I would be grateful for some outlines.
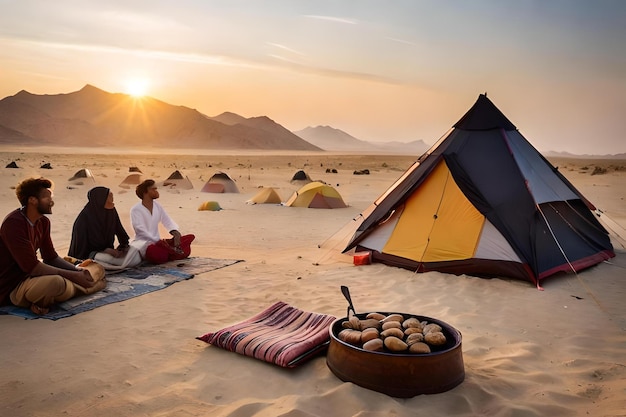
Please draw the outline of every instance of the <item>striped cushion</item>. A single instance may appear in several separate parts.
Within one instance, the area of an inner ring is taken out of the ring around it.
[[[258,359],[284,367],[294,367],[326,348],[329,342],[329,327],[336,317],[328,315],[308,312],[301,310],[279,301],[260,313],[239,323],[224,328],[218,331],[205,334],[197,338],[210,344],[221,348]]]

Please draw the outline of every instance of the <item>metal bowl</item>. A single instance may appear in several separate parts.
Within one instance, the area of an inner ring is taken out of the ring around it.
[[[362,387],[383,393],[394,397],[407,398],[422,394],[431,394],[444,392],[453,388],[461,383],[465,376],[462,354],[462,337],[460,332],[448,324],[440,320],[428,317],[404,313],[400,313],[406,318],[414,317],[421,321],[440,325],[447,340],[446,344],[432,348],[431,354],[423,354],[380,352],[368,351],[340,340],[337,334],[343,329],[342,324],[348,317],[335,320],[329,329],[330,335],[330,342],[326,358],[327,366],[337,377],[346,382],[352,382]],[[360,319],[364,319],[368,313],[355,314]],[[393,313],[380,312],[386,315]]]

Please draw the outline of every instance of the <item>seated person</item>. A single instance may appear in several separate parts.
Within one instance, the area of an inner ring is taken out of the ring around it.
[[[77,259],[82,260],[89,258],[93,259],[97,253],[101,252],[109,255],[114,258],[124,258],[128,247],[129,237],[121,223],[113,201],[113,194],[108,188],[99,186],[88,191],[87,196],[88,201],[77,217],[74,223],[68,255]],[[119,245],[117,249],[113,248],[116,235]]]
[[[94,292],[105,287],[107,283],[102,280],[96,282],[88,270],[78,268],[61,258],[55,250],[50,234],[50,221],[46,214],[51,214],[54,203],[51,190],[52,181],[42,178],[37,179],[31,178],[20,183],[16,188],[16,194],[21,206],[7,215],[0,227],[0,305],[9,304],[27,308],[37,314],[46,314],[53,304],[65,301],[86,291]],[[43,261],[38,260],[37,250]]]
[[[173,260],[183,259],[189,256],[191,251],[190,244],[196,237],[192,234],[182,236],[178,230],[178,226],[169,216],[164,209],[156,200],[160,196],[154,180],[149,179],[144,181],[136,187],[136,195],[142,200],[130,209],[131,222],[135,235],[135,241],[145,242],[142,251],[142,256],[151,263],[158,264]],[[171,235],[171,239],[161,239],[159,231],[159,224],[162,224]]]
[[[88,259],[94,259],[109,269],[119,269],[134,266],[141,262],[141,257],[137,251],[129,250],[129,237],[121,222],[115,206],[113,193],[106,187],[99,186],[91,189],[87,194],[88,202],[79,214],[74,222],[68,255],[79,260]],[[117,236],[118,247],[114,248],[115,239]]]

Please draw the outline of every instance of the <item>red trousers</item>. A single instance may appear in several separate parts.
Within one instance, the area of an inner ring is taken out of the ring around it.
[[[187,235],[181,236],[181,242],[180,247],[183,252],[177,252],[174,247],[173,238],[169,239],[163,239],[148,246],[146,250],[145,259],[154,264],[161,264],[169,261],[187,258],[191,252],[191,248],[190,246],[195,237],[192,233]]]

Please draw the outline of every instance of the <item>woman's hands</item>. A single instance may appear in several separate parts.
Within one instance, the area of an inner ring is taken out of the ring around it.
[[[121,247],[117,249],[109,248],[105,249],[103,252],[108,254],[116,258],[121,258],[125,256],[128,250],[128,246],[123,248]]]

